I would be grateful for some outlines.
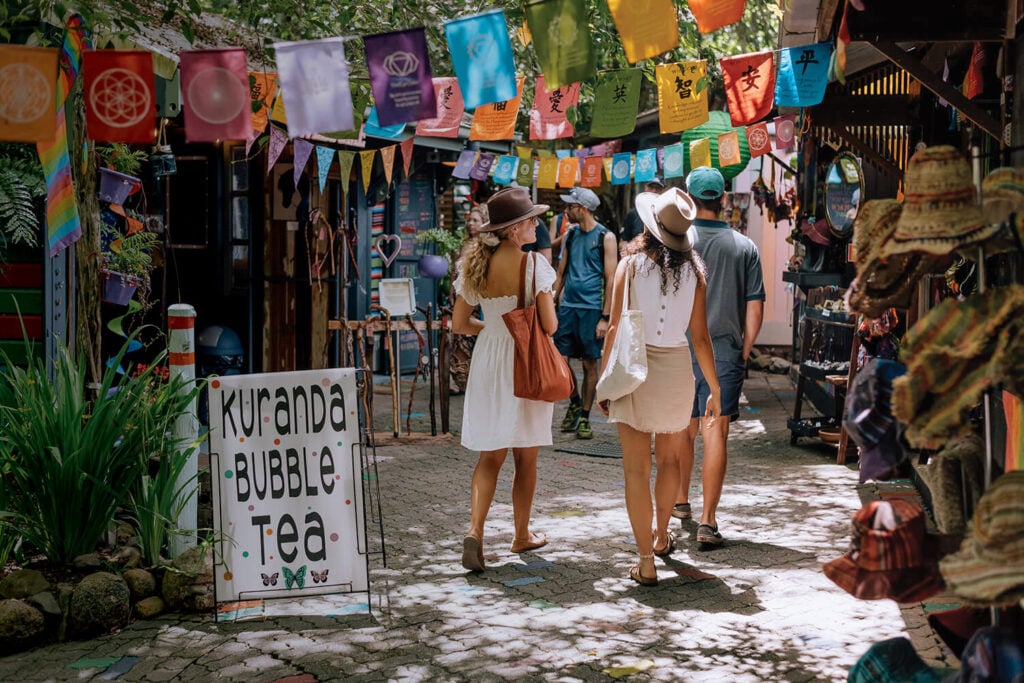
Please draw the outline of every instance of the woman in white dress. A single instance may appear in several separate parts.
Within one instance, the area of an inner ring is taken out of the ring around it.
[[[538,447],[552,444],[551,427],[554,403],[516,398],[513,393],[513,364],[514,342],[501,316],[517,307],[522,259],[526,258],[526,306],[536,300],[544,333],[551,335],[557,330],[557,318],[552,295],[555,273],[545,259],[521,252],[521,246],[536,240],[535,217],[545,212],[549,206],[534,204],[525,190],[516,187],[500,190],[488,200],[489,222],[480,227],[480,235],[468,242],[458,265],[458,276],[454,285],[457,297],[453,313],[453,333],[478,335],[470,366],[464,403],[461,445],[481,453],[472,478],[470,524],[463,543],[462,565],[471,572],[484,570],[483,539],[484,524],[495,493],[498,475],[510,447],[513,453],[515,467],[512,491],[514,534],[511,550],[517,553],[543,547],[548,539],[530,531],[530,517],[535,488]],[[477,305],[482,308],[483,321],[470,316]]]
[[[721,414],[720,394],[706,315],[706,285],[704,264],[692,248],[690,227],[697,210],[690,196],[673,187],[660,194],[647,192],[637,195],[635,205],[646,230],[624,246],[625,257],[620,261],[614,278],[610,322],[604,344],[602,374],[612,349],[621,318],[625,285],[630,277],[632,307],[642,311],[648,370],[645,381],[633,392],[613,401],[601,400],[601,389],[598,385],[599,406],[618,427],[623,456],[626,507],[636,542],[640,562],[629,570],[629,577],[644,586],[658,585],[653,556],[668,556],[674,548],[674,537],[668,529],[679,479],[678,457],[694,400],[695,386],[687,335],[689,329],[694,351],[711,390],[705,415],[709,423]],[[653,434],[657,469],[654,488],[656,514],[652,514],[651,477],[651,440]]]

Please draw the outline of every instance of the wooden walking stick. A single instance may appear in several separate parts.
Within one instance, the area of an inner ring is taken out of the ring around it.
[[[431,436],[437,436],[435,408],[435,383],[436,379],[435,364],[435,359],[432,324],[433,308],[433,303],[428,303],[425,311],[428,359],[429,369],[429,412],[431,427]]]
[[[376,304],[372,304],[370,310],[376,310],[383,314],[385,322],[385,347],[388,353],[390,376],[392,392],[393,422],[393,435],[396,439],[399,436],[400,426],[399,392],[396,359],[396,351],[394,347],[394,343],[391,337],[392,333],[391,318],[390,314],[387,310]]]
[[[449,348],[449,309],[442,308],[439,341],[439,379],[440,397],[441,429],[442,433],[449,433],[449,395],[450,391]]]

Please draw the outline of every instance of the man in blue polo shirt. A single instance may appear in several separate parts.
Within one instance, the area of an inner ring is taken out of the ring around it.
[[[708,424],[700,424],[709,393],[709,386],[695,361],[693,365],[697,391],[679,463],[680,485],[672,516],[682,519],[690,519],[689,487],[694,460],[694,444],[699,431],[703,436],[704,454],[702,471],[703,503],[696,541],[704,548],[722,545],[723,540],[718,528],[716,513],[725,479],[727,460],[727,441],[730,422],[739,417],[739,400],[745,375],[746,362],[762,324],[765,295],[760,257],[755,243],[721,220],[725,179],[718,170],[710,167],[699,167],[692,170],[686,180],[687,189],[698,208],[693,226],[697,234],[694,247],[707,266],[707,319],[715,357],[715,364],[721,391],[722,417]]]

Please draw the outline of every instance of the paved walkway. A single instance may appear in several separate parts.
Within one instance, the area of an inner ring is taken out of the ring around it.
[[[679,550],[667,561],[657,560],[661,585],[644,589],[625,578],[635,556],[624,504],[621,459],[542,450],[533,528],[548,534],[550,545],[534,553],[512,555],[511,458],[502,474],[484,542],[489,571],[477,576],[464,572],[459,563],[462,536],[468,522],[469,483],[476,457],[450,436],[431,437],[425,417],[414,417],[413,436],[391,439],[390,396],[379,386],[376,396],[379,471],[388,566],[371,561],[371,612],[365,610],[365,596],[268,603],[265,620],[215,624],[209,615],[172,616],[140,623],[100,639],[49,646],[0,659],[0,680],[253,681],[403,680],[484,681],[511,680],[603,681],[626,676],[633,681],[846,681],[847,670],[874,641],[907,634],[929,664],[955,665],[955,659],[928,629],[924,612],[947,604],[898,606],[890,601],[859,602],[824,577],[819,565],[845,552],[851,515],[864,501],[908,485],[858,486],[855,466],[836,466],[834,449],[805,440],[791,448],[786,424],[794,394],[787,377],[751,373],[740,420],[734,425],[729,474],[718,517],[727,545],[707,553],[696,549],[694,523],[683,523]],[[613,426],[595,419],[596,444],[617,445]],[[461,398],[454,398],[452,428],[458,430]],[[578,443],[556,432],[556,448]],[[417,411],[428,392],[417,389]],[[701,497],[691,497],[698,517]]]

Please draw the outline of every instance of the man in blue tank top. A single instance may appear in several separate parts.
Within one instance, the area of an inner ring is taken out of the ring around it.
[[[559,326],[553,340],[560,353],[567,358],[581,358],[583,367],[582,385],[574,378],[574,387],[569,406],[561,424],[562,432],[575,432],[578,439],[591,439],[593,435],[589,419],[597,383],[603,340],[608,328],[612,284],[617,263],[617,248],[614,234],[595,220],[593,212],[601,205],[598,196],[587,188],[576,187],[560,198],[566,203],[566,215],[574,224],[564,239],[554,292],[558,310]]]

